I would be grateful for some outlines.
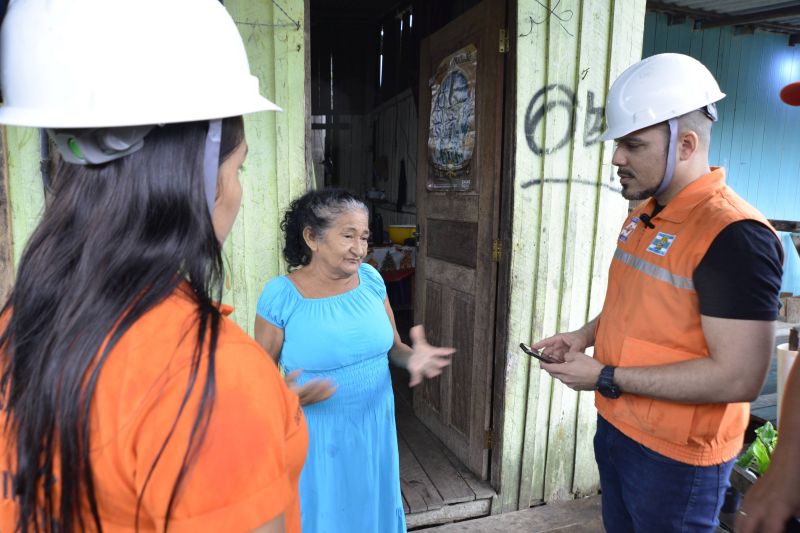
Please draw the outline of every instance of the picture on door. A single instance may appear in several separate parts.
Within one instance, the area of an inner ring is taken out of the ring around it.
[[[428,142],[428,154],[430,169],[427,186],[427,190],[452,191],[466,191],[472,189],[471,166],[476,137],[475,126],[475,97],[477,58],[477,48],[471,44],[444,58],[440,63],[431,81],[431,107]]]

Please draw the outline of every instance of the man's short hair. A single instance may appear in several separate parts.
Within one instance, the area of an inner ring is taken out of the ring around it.
[[[696,110],[678,117],[678,126],[679,134],[690,130],[696,133],[702,146],[706,148],[710,146],[711,133],[713,122],[703,110]]]

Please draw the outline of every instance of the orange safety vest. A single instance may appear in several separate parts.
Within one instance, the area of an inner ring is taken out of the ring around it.
[[[651,213],[656,202],[653,198],[635,210],[626,221],[620,234],[610,269],[607,293],[596,331],[595,358],[604,364],[622,367],[662,365],[709,357],[709,349],[702,330],[698,296],[693,286],[693,274],[713,241],[723,229],[733,222],[750,219],[771,227],[763,216],[725,185],[724,168],[716,169],[688,185],[653,219],[654,229],[648,229],[640,219],[641,213]],[[686,404],[629,394],[623,392],[619,399],[608,399],[596,392],[596,404],[599,414],[628,437],[661,454],[681,462],[703,466],[719,464],[735,457],[741,450],[749,416],[749,403],[709,404]]]

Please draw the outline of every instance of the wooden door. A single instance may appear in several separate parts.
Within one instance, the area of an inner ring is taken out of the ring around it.
[[[501,33],[505,17],[505,1],[486,0],[421,42],[416,205],[420,235],[416,277],[415,322],[424,324],[431,344],[457,348],[451,365],[440,378],[426,381],[414,394],[414,412],[470,469],[483,479],[487,479],[495,319],[497,265],[493,245],[498,234],[501,164],[502,103],[505,56],[501,50]],[[472,121],[464,103],[472,99]]]

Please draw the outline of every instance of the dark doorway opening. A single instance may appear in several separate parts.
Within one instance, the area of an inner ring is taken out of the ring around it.
[[[408,343],[408,332],[420,310],[415,299],[418,244],[414,232],[418,227],[417,177],[420,122],[429,118],[419,116],[420,84],[420,53],[422,41],[479,4],[479,0],[444,0],[432,2],[417,0],[310,0],[310,71],[312,158],[317,187],[343,187],[365,199],[370,208],[372,248],[367,260],[382,273],[401,337]],[[402,487],[409,529],[488,514],[493,491],[414,415],[414,395],[421,391],[408,388],[409,375],[404,369],[391,369],[395,393]]]

